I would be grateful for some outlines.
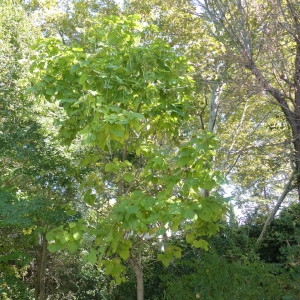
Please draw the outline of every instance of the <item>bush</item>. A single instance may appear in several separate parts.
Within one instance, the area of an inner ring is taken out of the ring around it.
[[[287,299],[293,300],[300,299],[300,292],[295,285],[292,276],[280,267],[273,265],[269,265],[259,262],[245,265],[235,262],[229,263],[223,258],[213,253],[206,253],[202,255],[200,260],[188,261],[183,260],[172,266],[168,270],[161,278],[165,292],[165,300],[197,299],[197,295],[200,299],[213,300],[234,299],[238,300],[243,299],[243,300],[264,299],[264,300]],[[178,274],[177,268],[189,267],[193,266],[194,270],[188,274]]]

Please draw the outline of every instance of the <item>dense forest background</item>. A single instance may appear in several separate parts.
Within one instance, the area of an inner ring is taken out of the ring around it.
[[[110,0],[0,0],[0,296],[0,300],[101,299],[171,299],[240,300],[267,299],[300,300],[300,6],[297,0],[163,0],[128,0],[121,3]]]

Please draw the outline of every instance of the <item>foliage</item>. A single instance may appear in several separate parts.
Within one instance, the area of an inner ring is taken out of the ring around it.
[[[81,255],[78,253],[71,255],[66,251],[61,251],[50,255],[51,264],[48,265],[48,274],[46,283],[47,289],[47,299],[67,299],[78,299],[82,300],[95,299],[105,299],[110,300],[114,299],[115,287],[110,284],[110,279],[106,276],[94,266],[82,263]]]
[[[111,0],[45,0],[3,0],[0,4],[0,146],[0,233],[3,238],[0,244],[0,299],[31,299],[39,297],[35,290],[41,261],[42,239],[46,232],[51,253],[46,255],[47,273],[44,286],[48,299],[134,299],[134,272],[129,267],[133,262],[143,270],[146,299],[290,299],[299,299],[299,204],[283,208],[270,225],[263,242],[258,248],[255,243],[275,198],[279,195],[291,169],[300,167],[296,156],[300,153],[298,140],[299,72],[299,5],[294,1],[278,1],[277,6],[270,1],[235,1],[219,0],[205,1],[171,0],[125,1],[122,10]],[[235,223],[232,214],[229,226],[225,220],[219,221],[225,210],[224,201],[217,192],[223,179],[218,170],[225,172],[236,203],[245,203],[246,216],[242,224]],[[110,283],[112,275],[117,283],[124,282],[119,286]],[[30,80],[33,93],[27,93]],[[217,132],[220,142],[215,137],[211,132]]]
[[[152,262],[147,269],[145,276],[145,282],[146,290],[145,299],[195,299],[199,294],[200,298],[211,299],[298,299],[299,295],[299,288],[297,284],[299,274],[292,269],[282,268],[281,264],[271,264],[260,261],[258,255],[252,250],[252,254],[249,249],[254,245],[250,238],[243,232],[243,228],[237,230],[236,233],[230,236],[230,228],[225,228],[210,240],[211,247],[209,252],[193,248],[183,240],[177,238],[174,244],[182,248],[182,258],[171,263],[169,267],[165,267],[159,262]],[[116,289],[116,298],[121,299],[136,299],[132,293],[134,286],[133,280],[129,280]],[[241,244],[239,237],[244,240]],[[225,244],[224,251],[221,250]],[[231,255],[233,251],[236,256]]]
[[[73,182],[76,172],[71,167],[63,150],[54,142],[50,142],[51,133],[41,125],[37,108],[37,100],[29,96],[26,90],[28,86],[25,78],[28,73],[28,58],[30,54],[29,46],[38,34],[29,17],[21,6],[12,1],[3,1],[0,5],[0,33],[1,47],[0,62],[1,67],[0,76],[1,87],[0,92],[1,119],[0,132],[0,165],[2,171],[0,177],[0,230],[2,238],[0,245],[0,262],[1,294],[9,299],[30,299],[36,286],[37,272],[40,263],[39,258],[41,235],[48,229],[56,226],[70,218],[72,211],[69,200],[73,193]]]
[[[38,23],[41,31],[44,37],[52,37],[59,36],[66,45],[74,42],[81,43],[85,43],[81,39],[82,37],[81,32],[84,27],[88,27],[91,19],[96,15],[117,15],[121,12],[119,6],[112,0],[75,0],[77,1],[69,0],[49,0],[45,1],[31,0],[21,1],[27,12],[29,12],[33,19],[33,23]]]
[[[100,149],[90,159],[86,156],[84,164],[97,161],[96,178],[84,184],[85,188],[84,200],[92,206],[96,203],[97,195],[95,181],[103,181],[101,192],[111,185],[115,187],[110,199],[100,205],[99,211],[102,215],[91,230],[81,222],[70,223],[48,233],[47,237],[51,242],[49,250],[55,251],[66,245],[71,252],[76,252],[85,231],[96,241],[87,258],[89,262],[105,268],[105,274],[114,276],[119,284],[124,279],[122,262],[134,256],[147,234],[156,238],[160,235],[164,235],[168,229],[174,232],[180,230],[185,232],[187,241],[197,247],[207,249],[207,242],[199,237],[212,235],[218,231],[217,221],[221,218],[224,208],[222,200],[216,195],[205,197],[201,191],[212,191],[221,181],[220,173],[212,171],[211,160],[216,143],[214,136],[208,134],[191,136],[181,130],[180,124],[189,118],[189,101],[192,88],[192,81],[189,75],[191,69],[184,57],[180,56],[167,44],[158,37],[149,41],[143,37],[156,30],[153,26],[143,27],[137,16],[103,18],[85,32],[88,43],[84,47],[66,46],[56,39],[49,39],[39,42],[31,69],[35,75],[33,89],[36,93],[44,95],[48,101],[58,101],[65,111],[66,115],[60,122],[60,137],[69,145],[75,138],[80,138],[83,144]],[[157,256],[167,266],[174,257],[180,258],[180,248],[169,245],[164,253]],[[134,162],[128,159],[134,156]],[[114,257],[109,261],[106,257]]]
[[[191,87],[190,77],[181,76],[191,68],[185,63],[184,58],[177,56],[166,43],[159,39],[144,44],[142,36],[153,29],[149,28],[143,29],[136,16],[132,16],[127,19],[121,19],[117,17],[108,18],[97,22],[86,34],[86,45],[82,48],[64,46],[59,40],[51,39],[39,42],[38,52],[43,53],[44,57],[40,55],[33,64],[32,71],[39,74],[41,80],[35,87],[36,91],[44,95],[48,101],[54,97],[65,110],[68,118],[62,121],[61,135],[69,143],[79,132],[83,137],[83,142],[96,145],[101,148],[110,147],[107,143],[116,142],[123,144],[128,138],[130,127],[154,125],[164,126],[166,130],[181,119],[182,105],[187,102],[185,94]],[[145,132],[149,135],[154,132],[141,127],[137,127],[136,132]],[[145,118],[155,123],[139,122]],[[43,71],[43,66],[47,67],[47,71]],[[158,115],[164,111],[160,119]],[[63,72],[62,66],[66,67]],[[56,58],[52,62],[52,57]]]
[[[296,268],[299,273],[299,230],[300,226],[299,219],[299,203],[294,203],[287,207],[283,208],[278,217],[273,220],[271,224],[265,239],[259,250],[259,254],[264,261],[275,263],[282,263],[288,265],[292,268]]]
[[[161,277],[164,283],[165,299],[194,299],[198,294],[201,298],[208,299],[298,299],[299,293],[293,283],[293,279],[287,272],[283,272],[281,268],[257,262],[247,265],[240,264],[235,262],[229,264],[225,259],[213,254],[210,253],[206,254],[202,254],[198,260],[180,261],[177,268],[173,267],[168,274]],[[189,273],[177,274],[176,269],[180,267],[191,268],[193,271]]]

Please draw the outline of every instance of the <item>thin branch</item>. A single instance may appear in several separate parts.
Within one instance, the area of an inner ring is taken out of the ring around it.
[[[282,203],[288,194],[294,187],[293,182],[296,174],[297,173],[293,172],[285,186],[285,187],[275,206],[268,217],[266,221],[259,237],[257,240],[257,245],[260,245],[263,239],[268,227],[273,219],[275,215],[279,209]]]
[[[239,152],[239,153],[233,163],[229,168],[226,173],[226,177],[230,173],[237,163],[240,158],[242,154],[245,150],[247,147],[247,143],[244,144],[244,145]],[[273,107],[272,109],[267,112],[263,117],[261,120],[248,135],[248,137],[251,137],[258,129],[261,125],[266,119],[269,115],[274,109]],[[224,160],[223,168],[225,168],[224,166],[225,162]]]
[[[273,97],[281,107],[282,110],[289,124],[293,127],[294,127],[295,119],[294,112],[290,110],[289,106],[286,100],[286,96],[277,89],[272,86],[269,82],[264,76],[262,72],[249,57],[247,57],[245,67],[251,71],[253,75],[254,75],[259,83],[266,91],[267,92],[273,96]],[[246,53],[245,56],[247,56]]]
[[[236,139],[242,129],[242,125],[245,119],[247,108],[248,110],[249,105],[248,104],[248,100],[250,99],[247,99],[243,110],[242,116],[237,127],[237,129],[234,136],[231,144],[228,151],[229,153],[233,148],[235,144],[236,140]]]

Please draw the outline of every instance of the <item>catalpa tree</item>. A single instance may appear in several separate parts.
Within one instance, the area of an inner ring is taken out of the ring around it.
[[[119,284],[124,280],[125,269],[124,262],[129,261],[137,277],[137,299],[144,299],[142,255],[146,244],[155,243],[159,237],[166,237],[167,230],[184,234],[187,241],[196,247],[208,249],[208,244],[203,237],[215,234],[218,230],[218,222],[225,210],[224,200],[215,194],[206,192],[216,188],[221,180],[220,174],[212,170],[211,159],[216,143],[214,135],[190,133],[187,125],[193,113],[193,91],[192,68],[184,57],[180,55],[158,36],[157,27],[141,24],[139,16],[115,17],[96,19],[83,31],[80,45],[65,45],[59,39],[47,38],[39,41],[32,64],[33,90],[63,108],[65,115],[59,121],[60,128],[59,136],[65,144],[82,143],[87,150],[81,162],[91,170],[82,184],[80,192],[90,211],[95,210],[92,226],[85,218],[50,231],[47,236],[50,242],[49,251],[56,251],[66,246],[71,251],[76,251],[80,246],[84,234],[93,240],[85,260],[104,268],[106,274],[112,275]],[[182,249],[166,242],[164,251],[156,257],[166,266],[175,258],[180,258]]]

